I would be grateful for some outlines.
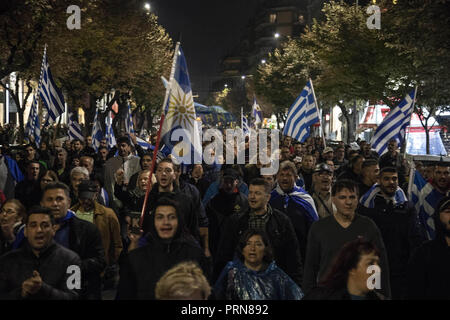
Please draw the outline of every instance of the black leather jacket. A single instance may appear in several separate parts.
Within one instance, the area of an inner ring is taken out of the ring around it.
[[[74,289],[69,289],[67,285],[68,279],[73,273],[68,267],[74,265],[80,267],[81,263],[79,256],[74,252],[52,241],[49,247],[40,253],[39,258],[34,254],[27,243],[20,248],[16,250],[11,251],[0,258],[0,299],[16,300],[21,299],[22,283],[32,276],[34,270],[38,271],[42,279],[43,283],[41,288],[36,294],[27,297],[27,299],[48,300],[70,300],[79,299],[78,290]]]

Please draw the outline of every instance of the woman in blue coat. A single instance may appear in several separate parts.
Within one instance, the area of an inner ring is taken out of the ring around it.
[[[281,269],[278,267],[273,259],[272,250],[267,237],[264,232],[253,230],[247,230],[242,236],[239,242],[237,250],[237,258],[227,264],[218,279],[214,287],[213,294],[216,299],[225,300],[299,300],[303,298],[303,293],[299,286]]]

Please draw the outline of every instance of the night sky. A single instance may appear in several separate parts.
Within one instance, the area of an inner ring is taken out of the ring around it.
[[[240,38],[245,33],[245,28],[254,14],[256,5],[260,1],[254,0],[148,0],[152,7],[151,11],[159,17],[158,21],[168,32],[174,41],[178,41],[181,32],[181,44],[187,60],[191,80],[194,93],[208,89],[208,81],[216,74],[219,67],[219,60],[225,55],[231,53],[239,42]],[[202,96],[198,100],[202,100]]]

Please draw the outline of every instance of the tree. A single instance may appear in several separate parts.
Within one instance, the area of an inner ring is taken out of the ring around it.
[[[418,85],[415,111],[418,115],[426,134],[426,150],[428,155],[430,151],[429,139],[430,121],[431,117],[436,117],[440,110],[450,104],[450,80],[448,76],[448,70],[450,70],[450,0],[428,0],[412,1],[400,1],[395,5],[388,1],[384,1],[383,6],[387,9],[383,15],[383,22],[387,27],[381,36],[387,47],[392,48],[398,53],[404,63],[400,64],[402,75],[412,83]]]

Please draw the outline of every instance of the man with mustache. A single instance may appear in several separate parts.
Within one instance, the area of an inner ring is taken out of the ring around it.
[[[385,244],[389,263],[391,290],[393,299],[404,299],[406,295],[406,271],[408,261],[414,249],[420,245],[424,240],[420,230],[416,211],[412,203],[408,201],[403,191],[398,185],[398,173],[395,167],[385,167],[380,171],[379,183],[372,186],[366,194],[361,197],[361,202],[358,211],[359,214],[366,216],[372,219],[380,230]]]
[[[314,201],[319,217],[319,218],[323,218],[329,216],[333,214],[333,208],[331,200],[331,189],[333,174],[333,172],[329,165],[322,163],[317,165],[315,169],[313,174],[312,197]]]

